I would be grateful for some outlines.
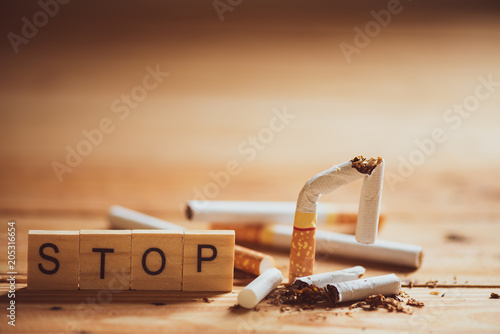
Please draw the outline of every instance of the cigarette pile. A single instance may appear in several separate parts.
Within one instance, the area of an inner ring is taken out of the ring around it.
[[[274,261],[271,256],[237,245],[235,249],[235,268],[259,276],[242,290],[238,297],[239,304],[246,308],[253,308],[267,296],[275,304],[310,304],[323,303],[334,305],[344,302],[366,300],[360,307],[371,307],[375,305],[397,310],[404,309],[396,299],[385,299],[384,295],[398,295],[401,285],[399,278],[393,274],[361,279],[366,270],[360,266],[332,272],[313,275],[316,253],[332,256],[412,268],[420,267],[422,260],[422,247],[396,242],[377,240],[378,225],[381,219],[380,208],[384,170],[384,161],[381,157],[366,159],[361,155],[350,160],[319,173],[306,182],[299,194],[294,213],[292,202],[205,201],[204,203],[189,201],[186,210],[187,219],[212,222],[211,229],[234,229],[237,243],[266,245],[290,251],[288,285],[280,287],[283,277],[280,271],[274,267]],[[146,228],[183,230],[183,227],[118,206],[112,206],[109,213],[110,222],[114,228]],[[363,179],[357,215],[352,207],[318,204],[319,197],[358,179]],[[355,236],[316,230],[317,225],[341,222],[355,223]],[[293,215],[293,229],[289,226]]]

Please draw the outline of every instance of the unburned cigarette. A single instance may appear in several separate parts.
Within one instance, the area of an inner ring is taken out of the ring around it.
[[[263,253],[252,250],[248,248],[237,245],[235,245],[235,268],[250,273],[257,275],[261,275],[265,270],[275,267],[274,259],[270,256]]]
[[[283,277],[281,273],[278,269],[274,268],[270,268],[265,271],[248,285],[239,292],[238,299],[238,303],[242,306],[249,309],[253,308],[265,297],[273,290],[281,284]]]
[[[309,285],[315,284],[318,287],[323,287],[328,284],[330,284],[347,281],[356,280],[365,273],[365,268],[361,266],[354,266],[356,267],[349,268],[342,270],[325,273],[296,278],[295,282],[303,282]]]
[[[262,201],[199,201],[193,200],[188,201],[185,212],[188,219],[194,221],[219,222],[244,223],[292,223],[296,206],[296,202]],[[358,206],[353,204],[318,203],[317,208],[317,225],[350,225],[355,226],[358,217],[357,212]],[[380,224],[385,219],[384,215],[380,213]]]
[[[376,240],[382,188],[384,163],[382,158],[374,159],[365,159],[359,156],[316,175],[306,182],[299,195],[296,208],[290,253],[290,262],[289,281],[291,282],[297,277],[312,274],[314,265],[316,241],[317,202],[322,194],[327,194],[344,185],[363,177],[363,184],[361,192],[356,229],[356,240],[361,243],[371,244]]]
[[[112,228],[119,229],[153,229],[176,230],[185,230],[186,228],[139,212],[117,205],[114,205],[110,207],[108,214],[108,218],[111,224]]]
[[[187,230],[184,227],[132,210],[116,205],[110,207],[108,215],[112,228],[119,229],[153,229],[176,230]],[[234,264],[235,268],[253,274],[258,275],[268,268],[274,267],[274,259],[270,256],[241,246],[235,245],[235,251]]]
[[[385,296],[394,295],[400,292],[401,286],[400,280],[394,273],[386,275],[363,279],[341,282],[327,285],[325,289],[330,292],[333,296],[335,303],[341,302],[356,301],[365,299],[373,295],[381,294]]]
[[[324,257],[331,256],[337,258],[345,258],[360,261],[370,262],[389,265],[399,267],[405,267],[415,269],[421,266],[423,255],[423,251],[421,246],[410,244],[377,239],[374,244],[361,244],[356,241],[354,236],[344,234],[325,231],[317,231],[316,235],[317,243],[316,252]],[[210,225],[212,229],[235,230],[236,242],[247,244],[253,243],[272,247],[289,251],[292,237],[292,232],[288,226],[279,224],[273,225],[255,225],[223,224],[219,223]]]

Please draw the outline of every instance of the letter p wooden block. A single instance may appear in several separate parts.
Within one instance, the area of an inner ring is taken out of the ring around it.
[[[28,236],[28,289],[33,290],[78,290],[79,258],[79,231],[70,231],[30,230]]]
[[[130,287],[130,268],[131,246],[131,230],[80,230],[80,290],[97,290],[101,289],[114,290],[128,290]]]
[[[215,231],[184,231],[184,253],[183,276],[183,291],[232,291],[234,260],[234,252],[235,236],[234,231]]]

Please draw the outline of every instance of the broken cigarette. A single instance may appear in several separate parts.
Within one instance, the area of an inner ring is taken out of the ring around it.
[[[293,223],[296,202],[234,201],[188,201],[185,213],[188,219],[194,221],[220,222],[243,223]],[[317,221],[318,225],[345,225],[355,227],[357,219],[357,205],[352,204],[318,203],[317,210]],[[380,213],[379,223],[384,222],[385,216]]]
[[[381,294],[385,296],[399,294],[401,287],[401,283],[399,278],[394,273],[386,275],[363,279],[335,283],[327,285],[325,288],[330,294],[335,303],[341,302],[356,301],[368,298],[373,295]]]
[[[295,283],[302,282],[308,285],[312,285],[313,284],[318,287],[323,287],[328,284],[330,284],[347,281],[356,280],[365,273],[365,268],[361,266],[354,266],[356,267],[349,268],[342,270],[325,273],[296,278]]]
[[[421,246],[410,244],[377,239],[374,244],[361,244],[356,241],[354,236],[344,234],[325,231],[317,231],[316,236],[317,245],[316,252],[325,256],[335,256],[335,258],[345,258],[360,261],[370,262],[389,265],[398,267],[400,266],[415,269],[421,266],[423,255],[423,251]],[[249,244],[255,243],[289,251],[292,237],[292,233],[288,225],[255,225],[225,224],[220,223],[211,225],[211,229],[235,230],[236,240],[238,243]]]
[[[281,283],[283,279],[281,272],[275,268],[270,268],[265,271],[248,285],[239,292],[238,299],[238,303],[242,306],[249,309],[253,308],[265,297],[273,290],[278,287]]]
[[[108,216],[112,228],[119,229],[154,229],[177,230],[186,230],[186,228],[145,214],[116,205],[110,207]],[[235,253],[234,262],[235,268],[251,274],[259,275],[266,269],[274,267],[274,259],[270,256],[241,246],[235,245]]]
[[[235,244],[235,268],[258,276],[262,274],[266,270],[275,267],[274,259],[270,256]]]
[[[364,177],[360,198],[356,228],[356,240],[361,243],[370,244],[376,240],[383,180],[384,162],[382,158],[374,159],[367,159],[359,156],[316,175],[306,182],[299,195],[296,208],[290,253],[289,283],[299,276],[312,275],[315,257],[316,237],[317,203],[320,196],[358,179]]]

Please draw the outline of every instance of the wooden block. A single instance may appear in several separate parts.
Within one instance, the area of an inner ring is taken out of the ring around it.
[[[126,290],[130,289],[130,268],[131,246],[131,230],[80,230],[80,290]]]
[[[33,290],[78,290],[79,258],[79,231],[47,231],[31,230],[28,234],[28,289]]]
[[[131,274],[131,289],[136,290],[181,290],[182,286],[183,246],[184,231],[148,230],[132,230],[132,237]]]
[[[183,291],[232,291],[233,277],[234,255],[235,236],[234,231],[222,231],[184,231],[184,238],[183,286]]]

